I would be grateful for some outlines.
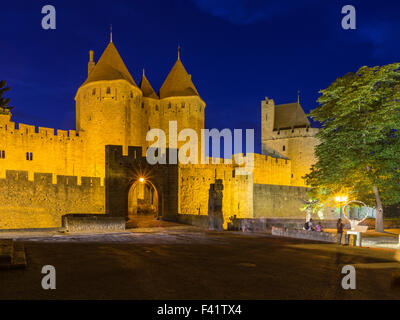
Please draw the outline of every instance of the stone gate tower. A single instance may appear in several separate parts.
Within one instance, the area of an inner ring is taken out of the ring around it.
[[[84,137],[85,151],[90,157],[88,165],[91,175],[104,177],[104,149],[106,145],[121,145],[126,155],[128,146],[141,147],[145,155],[147,147],[153,142],[146,142],[146,134],[151,129],[162,129],[166,135],[167,148],[179,148],[185,141],[180,142],[176,145],[169,146],[169,121],[176,121],[178,134],[182,129],[191,129],[196,131],[197,137],[201,138],[201,131],[204,127],[204,113],[205,105],[184,66],[178,54],[178,58],[160,89],[157,95],[146,76],[144,71],[138,87],[124,63],[114,44],[112,39],[96,64],[93,58],[93,51],[89,52],[88,76],[85,82],[81,85],[76,94],[76,129],[79,136]],[[179,137],[174,137],[174,142]]]
[[[128,146],[142,146],[145,126],[142,124],[145,122],[143,109],[141,107],[143,94],[136,84],[121,58],[114,44],[110,42],[97,63],[93,62],[93,54],[91,50],[88,68],[88,77],[78,90],[75,98],[76,102],[76,130],[79,135],[85,135],[87,151],[94,158],[96,171],[94,175],[104,176],[104,147],[109,144],[120,145],[126,150]]]

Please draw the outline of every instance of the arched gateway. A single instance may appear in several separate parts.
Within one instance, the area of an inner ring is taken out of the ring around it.
[[[160,218],[164,220],[176,220],[176,216],[178,212],[178,164],[167,164],[162,164],[150,165],[142,154],[142,147],[128,147],[128,155],[124,156],[122,153],[122,146],[107,145],[106,148],[106,179],[105,183],[106,199],[106,214],[113,216],[124,217],[128,220],[137,214],[152,210]]]
[[[158,204],[158,192],[156,188],[152,182],[148,179],[144,177],[141,177],[133,183],[128,193],[128,219],[131,220],[136,217],[145,216],[159,217]]]

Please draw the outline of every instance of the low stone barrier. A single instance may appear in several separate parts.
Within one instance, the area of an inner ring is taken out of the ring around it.
[[[209,228],[209,216],[207,215],[197,215],[181,214],[177,214],[176,218],[176,222],[195,226],[207,229]]]
[[[228,230],[233,231],[254,232],[262,232],[266,231],[270,227],[267,222],[267,219],[263,218],[233,218],[228,224]]]
[[[274,218],[264,218],[231,218],[231,220],[228,224],[228,230],[237,231],[262,232],[270,229],[274,227],[292,229],[302,229],[305,223],[305,219],[296,219]],[[317,222],[321,222],[323,228],[328,229],[336,229],[337,220],[323,220],[313,219],[315,226]],[[350,229],[350,224],[344,220],[345,228]]]
[[[102,214],[68,214],[62,216],[62,225],[65,231],[70,232],[88,232],[111,231],[120,231],[125,230],[126,221],[124,217],[113,217]]]
[[[396,250],[400,248],[400,240],[399,238],[391,237],[375,237],[365,238],[365,236],[362,240],[362,246],[365,247],[385,248],[390,249],[396,249]]]
[[[292,229],[280,228],[276,227],[272,227],[272,235],[292,238],[296,238],[310,240],[320,241],[325,242],[336,243],[337,241],[337,234],[334,234],[326,232],[321,232],[311,231]]]

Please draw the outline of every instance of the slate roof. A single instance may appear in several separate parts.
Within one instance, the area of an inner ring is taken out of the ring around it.
[[[137,86],[124,63],[117,50],[113,42],[110,42],[95,66],[88,76],[86,80],[83,84],[84,85],[91,82],[105,80],[114,80],[123,79],[135,86]]]
[[[277,105],[276,104],[275,109],[274,130],[276,130],[292,128],[311,127],[311,125],[305,113],[300,104],[296,102],[297,103],[292,103]]]
[[[139,86],[143,93],[143,96],[155,99],[157,99],[159,98],[157,94],[156,94],[154,90],[144,73],[144,71]]]
[[[166,79],[161,87],[159,91],[159,96],[161,99],[163,98],[175,96],[199,96],[199,95],[191,79],[191,76],[187,72],[180,59],[178,58],[176,62],[169,73]]]

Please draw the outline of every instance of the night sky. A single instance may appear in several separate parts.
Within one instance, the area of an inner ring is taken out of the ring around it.
[[[143,68],[154,89],[158,90],[176,60],[178,43],[181,47],[181,58],[201,96],[206,103],[206,128],[255,128],[256,151],[260,152],[260,102],[266,95],[278,104],[292,102],[297,100],[297,90],[301,91],[300,101],[306,112],[317,106],[318,90],[325,88],[337,78],[364,65],[373,66],[399,61],[400,37],[400,1],[299,1],[285,0],[277,1],[255,0],[169,0],[59,1],[15,1],[2,1],[0,8],[0,80],[4,79],[13,88],[6,94],[11,100],[14,121],[61,129],[75,129],[75,93],[87,76],[88,50],[94,49],[96,62],[109,42],[109,27],[113,24],[113,41],[137,84]],[[348,3],[355,6],[357,14],[357,30],[343,30],[341,26],[341,8]],[[42,7],[48,3],[56,7],[56,30],[41,29]]]

